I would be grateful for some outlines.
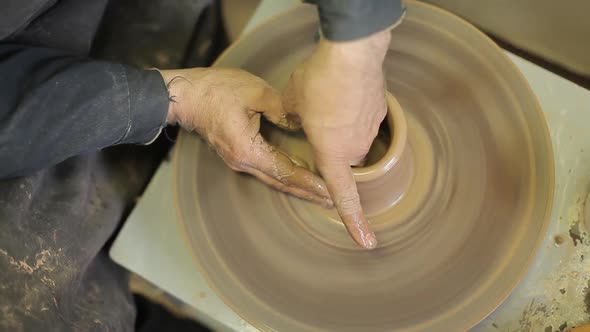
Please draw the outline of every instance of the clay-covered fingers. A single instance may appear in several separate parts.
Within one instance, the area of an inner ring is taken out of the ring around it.
[[[301,129],[301,124],[299,118],[294,114],[288,114],[283,105],[283,101],[280,93],[270,86],[266,86],[260,94],[258,98],[251,103],[251,106],[255,112],[262,113],[266,119],[283,129],[293,131]]]
[[[322,158],[318,158],[318,167],[325,181],[339,215],[347,230],[350,235],[358,244],[367,249],[374,249],[377,245],[377,240],[375,234],[371,231],[369,223],[364,214],[361,204],[357,188],[350,165],[343,161],[322,160]]]
[[[252,174],[260,180],[278,190],[319,204],[328,208],[332,207],[333,203],[328,191],[325,183],[322,178],[305,168],[298,166],[286,155],[277,150],[271,146],[258,134],[254,139],[251,148],[251,152],[252,160],[242,163],[242,171]]]

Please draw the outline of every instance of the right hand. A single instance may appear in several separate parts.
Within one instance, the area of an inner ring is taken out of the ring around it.
[[[360,199],[351,169],[352,165],[357,165],[363,161],[387,112],[384,77],[382,69],[382,64],[389,45],[390,35],[389,31],[382,31],[360,40],[345,42],[333,42],[322,39],[312,56],[295,70],[284,93],[284,107],[288,113],[298,115],[308,139],[313,148],[318,169],[323,177],[340,216],[350,235],[358,244],[368,249],[377,247],[377,239],[371,230],[360,203]]]

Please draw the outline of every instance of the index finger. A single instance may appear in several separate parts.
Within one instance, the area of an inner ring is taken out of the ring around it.
[[[358,244],[367,249],[374,249],[377,245],[377,240],[375,234],[371,231],[369,223],[365,216],[361,205],[356,183],[353,176],[351,168],[345,161],[323,160],[318,157],[318,168],[323,177],[338,212],[349,234]]]

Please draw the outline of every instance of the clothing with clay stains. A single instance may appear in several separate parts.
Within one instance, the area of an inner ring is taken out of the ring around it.
[[[129,66],[86,58],[107,1],[67,1],[26,0],[4,4],[0,14],[0,74],[3,78],[0,89],[0,176],[0,227],[0,331],[134,331],[136,309],[129,289],[127,272],[109,259],[104,247],[162,157],[143,147],[123,146],[97,153],[101,148],[120,143],[143,143],[152,139],[163,124],[168,104],[167,93],[159,72],[139,70]]]
[[[113,145],[151,142],[164,125],[169,101],[165,85],[158,71],[137,69],[131,66],[87,58],[108,0],[23,0],[3,3],[0,18],[0,155],[0,331],[134,331],[136,309],[128,286],[127,273],[108,258],[106,251],[109,241],[162,158],[162,154],[154,154],[153,147],[123,146],[100,150]],[[337,40],[358,38],[393,24],[401,17],[401,1],[376,0],[368,7],[360,0],[312,1],[319,4],[325,36]],[[354,14],[358,9],[370,9]]]

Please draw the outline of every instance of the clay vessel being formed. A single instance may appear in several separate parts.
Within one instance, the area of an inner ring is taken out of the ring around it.
[[[391,207],[402,198],[413,177],[413,159],[411,151],[406,150],[407,134],[407,124],[403,111],[394,96],[387,92],[386,96],[388,107],[388,113],[385,122],[388,130],[384,137],[378,137],[374,143],[368,157],[368,164],[363,167],[353,167],[353,173],[361,198],[363,207],[366,214],[373,215],[384,211]],[[382,149],[377,158],[372,158],[373,149]]]

